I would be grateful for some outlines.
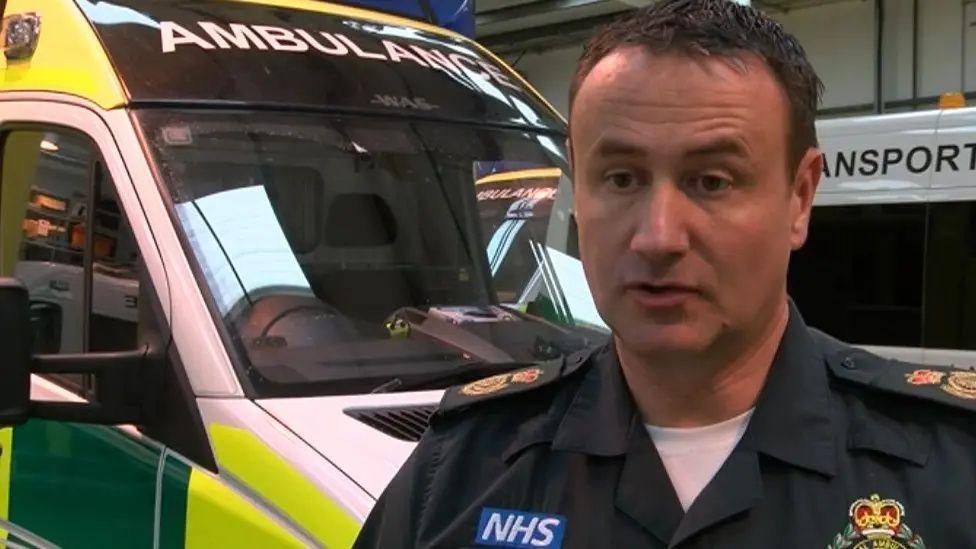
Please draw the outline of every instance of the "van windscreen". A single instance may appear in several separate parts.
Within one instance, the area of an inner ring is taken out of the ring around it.
[[[570,353],[605,337],[598,320],[573,311],[587,311],[561,290],[580,287],[581,277],[571,231],[571,193],[562,139],[545,133],[400,119],[330,115],[154,109],[136,112],[160,176],[171,195],[174,215],[218,320],[226,326],[242,375],[258,396],[278,396],[367,392],[376,388],[439,387]]]

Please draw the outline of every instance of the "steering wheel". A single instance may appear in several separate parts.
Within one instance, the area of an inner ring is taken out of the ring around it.
[[[241,335],[246,341],[273,346],[287,346],[304,341],[317,344],[332,342],[354,341],[360,338],[358,332],[350,321],[335,308],[312,296],[277,294],[261,297],[244,312],[242,321],[236,324]]]

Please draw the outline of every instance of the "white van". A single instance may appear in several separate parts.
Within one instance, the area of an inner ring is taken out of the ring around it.
[[[816,197],[808,243],[792,257],[788,288],[808,323],[841,339],[891,357],[929,364],[952,364],[958,367],[976,367],[976,108],[958,108],[820,121],[817,126],[824,157],[823,178]]]

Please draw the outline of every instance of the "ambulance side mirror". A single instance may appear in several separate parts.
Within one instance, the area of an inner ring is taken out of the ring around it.
[[[33,327],[31,322],[29,295],[24,285],[15,278],[0,278],[0,427],[16,425],[25,421],[30,417],[50,420],[105,424],[144,424],[150,421],[155,407],[155,395],[160,384],[158,368],[154,367],[156,354],[147,346],[131,351],[70,354],[32,354]],[[81,374],[94,376],[94,392],[90,400],[84,402],[30,401],[30,375],[32,374]]]
[[[26,421],[30,408],[31,327],[29,314],[29,297],[27,289],[19,280],[12,278],[0,278],[0,427],[15,425]]]

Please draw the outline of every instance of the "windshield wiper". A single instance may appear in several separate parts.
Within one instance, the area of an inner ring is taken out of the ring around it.
[[[411,307],[405,307],[394,312],[389,318],[403,320],[411,330],[477,358],[481,361],[497,364],[507,364],[513,362],[512,356],[489,339],[443,319],[432,316],[427,312]]]
[[[523,367],[531,366],[535,362],[514,362],[500,363],[478,362],[466,362],[444,370],[420,376],[411,376],[408,381],[404,381],[400,376],[385,382],[369,391],[372,394],[414,390],[425,388],[436,388],[448,381],[452,385],[477,380],[487,376],[505,373]]]

